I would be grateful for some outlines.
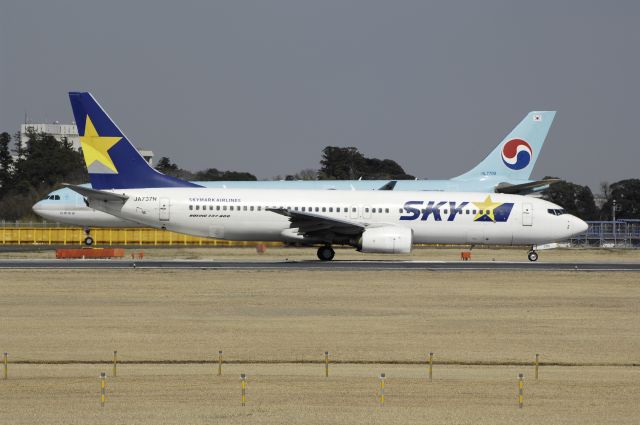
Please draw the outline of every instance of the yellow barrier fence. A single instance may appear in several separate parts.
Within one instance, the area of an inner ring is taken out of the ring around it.
[[[252,247],[258,244],[266,244],[262,242],[250,242],[218,240],[192,236],[150,228],[113,228],[109,229],[91,229],[91,236],[94,240],[94,245],[98,246],[113,245],[132,245],[136,246],[143,245],[163,245],[241,247]],[[0,239],[2,244],[9,245],[82,245],[85,237],[83,229],[79,228],[47,227],[1,227],[0,231],[1,235]],[[270,246],[282,246],[282,243],[266,243]]]

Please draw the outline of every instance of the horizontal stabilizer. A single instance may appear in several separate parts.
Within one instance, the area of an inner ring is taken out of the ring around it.
[[[64,183],[63,185],[67,187],[92,201],[114,202],[115,201],[124,203],[130,198],[125,195],[108,192],[97,190],[82,186],[68,184]]]
[[[545,189],[552,184],[562,181],[561,179],[545,179],[541,180],[525,183],[521,184],[513,185],[506,183],[501,183],[495,188],[495,192],[499,193],[510,194],[524,194],[529,193],[540,190]]]
[[[378,190],[385,191],[393,191],[397,183],[397,181],[393,180],[394,181],[390,181],[378,189]]]

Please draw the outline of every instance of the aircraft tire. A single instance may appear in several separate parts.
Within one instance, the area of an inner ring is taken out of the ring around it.
[[[533,251],[529,251],[528,255],[528,259],[533,262],[537,261],[538,257],[538,253],[537,252],[532,250]]]
[[[94,242],[94,239],[90,236],[86,236],[84,240],[84,244],[87,246],[92,246]]]
[[[325,246],[318,248],[317,254],[318,258],[322,261],[330,261],[334,258],[335,254],[335,251],[329,246]]]

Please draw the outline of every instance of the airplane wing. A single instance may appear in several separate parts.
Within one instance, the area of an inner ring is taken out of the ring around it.
[[[285,208],[268,208],[266,210],[289,217],[292,228],[298,228],[300,234],[313,234],[319,232],[324,232],[328,231],[348,235],[356,235],[361,233],[367,228],[365,224],[343,219],[330,217],[307,212],[296,211]]]
[[[561,179],[543,179],[545,180],[540,180],[521,184],[513,185],[506,183],[501,183],[495,188],[495,192],[499,193],[510,194],[525,194],[545,189],[552,184],[562,181]]]
[[[90,199],[91,200],[108,202],[119,201],[123,203],[129,198],[128,196],[114,193],[97,190],[86,187],[75,185],[63,183],[63,186],[67,187],[76,192]]]

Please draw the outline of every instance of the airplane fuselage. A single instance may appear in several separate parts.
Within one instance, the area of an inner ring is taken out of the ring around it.
[[[192,188],[157,188],[107,191],[129,197],[125,202],[92,201],[89,206],[124,219],[148,226],[197,236],[233,240],[249,240],[321,243],[324,239],[300,234],[289,217],[272,211],[278,209],[363,225],[364,230],[379,227],[411,229],[413,243],[442,243],[516,245],[534,245],[565,239],[586,230],[586,223],[570,214],[559,214],[561,207],[541,199],[512,195],[459,192],[390,192],[265,190]],[[349,238],[334,234],[334,243],[351,243]]]

